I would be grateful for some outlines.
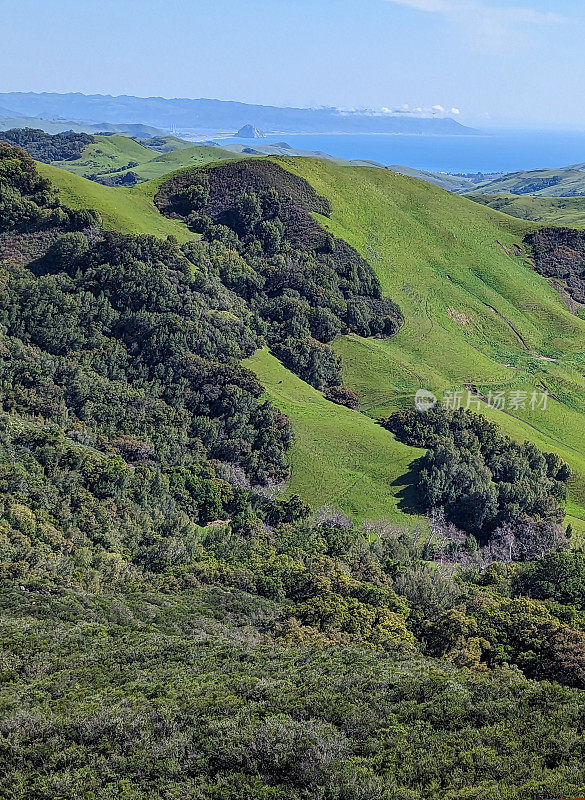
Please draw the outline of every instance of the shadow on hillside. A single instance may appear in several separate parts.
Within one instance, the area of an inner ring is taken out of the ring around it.
[[[423,458],[423,456],[411,463],[409,471],[392,482],[392,487],[402,487],[395,493],[398,500],[398,508],[404,513],[416,515],[425,513],[421,505],[417,489],[417,484]]]

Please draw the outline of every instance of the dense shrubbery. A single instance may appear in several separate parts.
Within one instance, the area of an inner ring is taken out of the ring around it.
[[[571,228],[543,228],[526,236],[525,240],[532,252],[535,266],[538,272],[546,277],[560,280],[565,284],[573,298],[580,303],[585,302],[585,233]]]
[[[194,266],[175,243],[148,237],[130,237],[108,233],[91,246],[82,234],[71,233],[58,238],[34,265],[38,277],[25,267],[14,266],[4,271],[5,288],[0,301],[0,320],[5,330],[3,365],[3,409],[42,417],[77,430],[87,443],[98,444],[99,437],[132,437],[154,449],[158,462],[188,465],[209,457],[240,465],[253,482],[280,481],[288,475],[284,452],[290,437],[288,423],[261,398],[262,389],[253,374],[241,368],[237,362],[257,349],[258,336],[254,319],[241,300],[225,289],[214,275]],[[216,265],[220,255],[209,256]]]
[[[570,469],[555,453],[543,453],[530,443],[519,444],[503,434],[496,425],[482,415],[461,410],[451,411],[436,409],[428,412],[412,410],[398,412],[381,422],[405,443],[429,449],[427,455],[421,460],[417,486],[419,499],[424,509],[444,509],[448,520],[457,526],[484,539],[491,535],[502,537],[506,530],[515,534],[518,541],[522,538],[523,526],[537,521],[543,525],[542,535],[561,522],[564,516],[560,505],[566,498]],[[529,548],[538,531],[538,526],[533,524],[528,530],[524,546],[529,552],[513,554],[533,558],[538,552],[530,552]]]
[[[39,176],[34,160],[21,148],[10,146],[0,140],[0,235],[14,231],[21,233],[48,231],[85,230],[100,224],[100,218],[97,212],[87,209],[74,211],[61,206],[57,193],[46,179]],[[9,254],[9,249],[4,255]]]
[[[69,131],[63,133],[49,134],[39,129],[24,128],[20,129],[12,129],[0,132],[0,140],[14,146],[19,146],[28,152],[34,159],[47,163],[64,160],[73,160],[80,157],[84,148],[95,141],[94,137],[88,134]]]
[[[341,386],[331,387],[324,392],[325,397],[336,404],[343,405],[354,410],[359,409],[359,397],[356,392]]]
[[[52,487],[44,507],[28,514],[24,503],[2,495],[3,561],[14,556],[2,598],[8,626],[2,630],[3,662],[0,787],[10,797],[141,797],[303,798],[443,800],[572,796],[585,787],[581,725],[584,710],[585,640],[576,610],[514,596],[522,576],[521,567],[497,565],[462,582],[430,561],[434,547],[411,531],[380,527],[372,545],[335,514],[310,524],[299,502],[270,504],[274,528],[260,525],[256,516],[202,530],[188,523],[187,514],[159,518],[159,527],[148,528],[171,495],[178,510],[186,492],[215,515],[222,498],[199,497],[201,485],[182,472],[153,486],[141,471],[122,488],[119,469],[74,469],[89,458],[80,451],[65,457],[62,445],[25,434],[16,445],[18,455],[33,451],[46,462],[51,453],[59,454],[60,466],[31,471],[19,481],[26,494],[36,484],[40,498]],[[78,528],[73,535],[58,535],[64,484],[57,472],[73,470],[72,523],[92,529],[92,539]],[[522,674],[561,682],[578,690],[526,679]],[[133,526],[132,510],[140,503],[141,515]]]
[[[220,241],[238,253],[242,263],[240,269],[222,275],[223,282],[247,300],[268,323],[267,338],[275,354],[288,367],[319,389],[341,384],[340,364],[328,343],[341,333],[354,332],[363,336],[392,336],[402,324],[400,309],[390,299],[382,297],[378,281],[369,264],[348,244],[335,238],[315,221],[310,212],[331,213],[327,201],[317,195],[307,182],[292,175],[270,161],[245,161],[213,168],[179,174],[162,186],[155,200],[164,212],[181,216],[208,241]]]
[[[134,172],[130,170],[121,173],[117,171],[112,174],[102,173],[94,173],[83,175],[88,179],[102,184],[102,185],[114,187],[115,186],[130,186],[135,185],[140,181],[140,177]]]

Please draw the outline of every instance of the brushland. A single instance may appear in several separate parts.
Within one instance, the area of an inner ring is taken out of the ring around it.
[[[104,187],[46,165],[42,173],[61,180],[61,200],[24,152],[0,143],[0,398],[0,707],[0,794],[11,800],[172,800],[241,800],[487,800],[580,796],[585,790],[585,745],[581,734],[585,705],[585,555],[568,544],[550,496],[534,521],[512,518],[527,550],[515,561],[509,525],[498,541],[455,533],[441,520],[418,526],[408,479],[423,451],[398,439],[374,418],[411,405],[413,387],[520,386],[546,380],[558,395],[553,415],[523,419],[492,413],[513,432],[570,454],[575,473],[570,502],[579,500],[579,442],[567,438],[582,413],[573,399],[583,322],[522,254],[526,225],[421,183],[376,169],[346,168],[309,160],[251,160],[180,172],[134,191]],[[561,460],[526,447],[531,478],[546,473],[560,499],[568,474]],[[484,444],[515,448],[478,415],[472,421]],[[141,231],[155,222],[195,234],[187,241]],[[290,479],[314,504],[277,490]],[[99,200],[108,223],[86,204]],[[543,237],[553,249],[566,235]],[[463,428],[469,415],[449,420]]]

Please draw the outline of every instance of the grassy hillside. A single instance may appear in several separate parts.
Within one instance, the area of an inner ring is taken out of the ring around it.
[[[101,213],[106,229],[136,234],[149,233],[163,237],[170,235],[174,236],[180,241],[186,241],[194,236],[184,224],[161,215],[152,200],[157,187],[148,183],[128,188],[124,187],[110,188],[50,165],[37,162],[38,172],[50,179],[59,190],[62,202],[72,208],[93,208]]]
[[[585,195],[585,172],[582,164],[576,166],[554,169],[542,169],[510,173],[484,184],[473,191],[477,193],[485,194],[508,193],[520,195],[531,195],[549,197],[561,197]]]
[[[122,176],[129,172],[137,176],[139,180],[146,181],[185,167],[201,166],[214,161],[243,157],[212,146],[198,145],[194,146],[173,137],[160,137],[154,140],[155,146],[158,141],[160,150],[147,146],[151,140],[143,140],[143,144],[125,136],[113,135],[111,136],[95,136],[96,142],[86,146],[78,159],[54,162],[54,166],[81,176],[93,175],[107,177],[115,174]]]
[[[466,196],[474,201],[519,218],[543,223],[574,227],[585,227],[585,197],[562,197],[556,198],[530,195],[496,194],[471,194]]]
[[[178,137],[171,135],[165,135],[142,139],[138,139],[139,143],[147,147],[151,150],[160,153],[165,153],[175,150],[188,148],[192,146],[192,143]]]
[[[152,150],[128,137],[119,135],[110,136],[95,136],[96,141],[84,148],[81,158],[73,160],[54,162],[54,165],[79,175],[100,174],[117,171],[125,168],[132,162],[142,163],[153,158],[154,154]]]
[[[424,452],[402,444],[373,420],[347,408],[327,401],[322,394],[288,371],[276,358],[266,351],[260,351],[244,363],[254,370],[266,388],[268,397],[291,418],[295,434],[295,441],[291,452],[292,476],[288,491],[298,493],[315,508],[331,503],[358,518],[387,518],[401,524],[408,520],[406,513],[412,502],[408,485],[414,463]]]
[[[406,320],[405,328],[392,340],[362,339],[356,336],[339,338],[334,347],[343,358],[345,383],[360,394],[362,411],[372,419],[412,404],[415,391],[424,386],[439,395],[472,385],[484,396],[493,390],[534,392],[545,386],[552,396],[546,411],[520,407],[508,413],[484,408],[513,438],[530,440],[543,449],[559,451],[576,473],[571,488],[570,511],[580,529],[585,523],[585,481],[585,356],[582,345],[585,321],[572,314],[563,299],[547,281],[535,273],[522,249],[523,237],[533,226],[426,183],[385,170],[342,166],[314,159],[276,158],[277,163],[304,178],[332,202],[332,218],[319,217],[327,228],[356,247],[375,268],[385,293],[401,304]],[[319,393],[299,380],[265,352],[249,362],[267,388],[269,395],[291,417],[298,437],[293,452],[293,478],[290,490],[302,493],[314,506],[330,501],[362,518],[380,516],[401,519],[409,507],[403,497],[405,480],[418,452],[404,447],[368,418],[327,402]],[[192,237],[185,225],[162,216],[151,201],[163,177],[128,188],[108,188],[41,164],[40,169],[61,187],[64,202],[75,207],[96,207],[110,228],[175,236],[182,241]],[[165,164],[190,150],[165,153]]]
[[[406,318],[405,328],[392,340],[365,340],[354,337],[339,338],[335,348],[343,356],[345,383],[360,394],[363,410],[374,418],[411,404],[415,391],[422,386],[440,395],[472,385],[485,395],[492,391],[536,391],[544,385],[557,399],[550,399],[547,410],[513,409],[513,417],[490,408],[488,412],[515,438],[531,440],[547,450],[556,450],[567,459],[576,473],[571,490],[571,511],[585,520],[585,355],[583,348],[585,321],[571,314],[562,297],[535,271],[520,250],[524,236],[531,226],[428,184],[382,170],[344,167],[308,159],[277,159],[282,166],[306,179],[333,204],[332,219],[321,218],[321,222],[358,249],[373,265],[387,294],[400,303]],[[315,450],[314,459],[329,458],[328,454]]]
[[[234,159],[240,159],[245,156],[235,154],[217,147],[205,145],[199,145],[175,150],[162,154],[151,153],[152,159],[130,170],[142,180],[149,180],[157,178],[182,168],[199,167],[213,162]]]

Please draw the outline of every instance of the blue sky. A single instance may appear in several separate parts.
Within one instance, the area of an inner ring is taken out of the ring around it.
[[[485,125],[585,128],[585,58],[585,2],[581,0],[280,0],[96,0],[86,3],[75,0],[0,0],[0,91],[22,90],[220,98],[279,105],[390,108],[401,107],[458,109],[460,121]]]

